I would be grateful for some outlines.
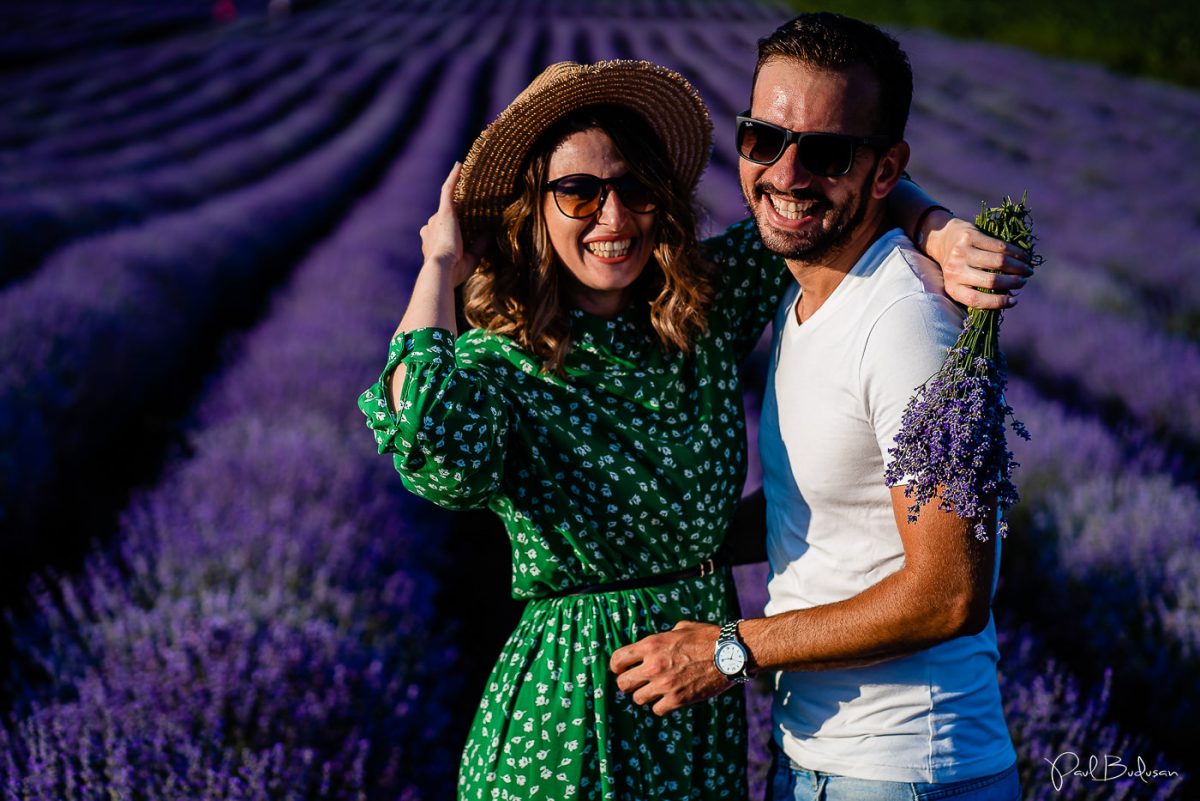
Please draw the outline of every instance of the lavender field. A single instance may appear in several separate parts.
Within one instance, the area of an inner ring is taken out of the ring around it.
[[[377,375],[421,260],[418,230],[435,207],[439,185],[478,131],[548,62],[643,57],[678,69],[694,81],[713,113],[718,142],[699,192],[710,233],[742,217],[731,119],[747,105],[755,41],[789,15],[781,5],[691,0],[444,0],[238,3],[239,15],[204,2],[8,4],[0,37],[0,573],[4,611],[0,784],[7,799],[439,799],[452,797],[459,750],[484,679],[514,617],[503,532],[484,514],[451,514],[409,496],[365,429],[355,398]],[[1200,799],[1200,544],[1200,134],[1200,93],[1002,47],[896,30],[914,65],[917,88],[909,130],[915,179],[961,214],[1027,189],[1046,263],[1006,320],[1003,337],[1013,374],[1008,398],[1034,437],[1015,444],[1022,501],[1013,516],[995,608],[1001,639],[1001,685],[1028,799]],[[766,684],[750,685],[752,794],[761,799],[770,719]],[[1071,753],[1161,774],[1054,777],[1050,762],[1069,770]],[[745,612],[762,610],[765,566],[738,570]],[[761,382],[747,381],[752,433]]]

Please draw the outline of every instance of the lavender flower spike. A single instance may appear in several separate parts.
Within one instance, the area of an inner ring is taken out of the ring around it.
[[[908,510],[908,522],[915,522],[921,507],[938,497],[938,509],[953,512],[961,518],[974,521],[975,537],[986,541],[993,514],[1009,509],[1019,498],[1011,478],[1016,464],[1006,442],[1007,421],[1011,418],[1014,432],[1026,440],[1030,436],[1005,400],[1006,364],[997,342],[1002,315],[1001,311],[970,309],[961,334],[938,372],[917,390],[907,406],[885,476],[888,487],[907,482],[904,495],[913,501]],[[1030,215],[1024,195],[1018,204],[1008,196],[999,207],[982,209],[975,223],[982,231],[1029,251],[1032,264],[1041,263],[1034,253]],[[1007,523],[1001,514],[997,526],[1000,536],[1007,534]]]

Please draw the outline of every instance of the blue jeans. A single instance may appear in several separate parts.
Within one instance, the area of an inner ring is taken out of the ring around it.
[[[787,756],[776,750],[770,773],[768,801],[938,801],[945,799],[956,801],[1021,801],[1021,790],[1016,765],[992,775],[948,783],[898,782],[861,779],[808,770],[795,765]]]

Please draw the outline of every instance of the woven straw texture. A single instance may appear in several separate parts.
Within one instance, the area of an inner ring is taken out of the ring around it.
[[[628,60],[612,60],[583,65],[572,62],[559,62],[546,68],[475,140],[466,158],[455,196],[465,242],[469,244],[495,228],[504,207],[513,199],[522,162],[539,136],[567,113],[590,105],[611,104],[625,106],[644,117],[661,139],[673,165],[689,190],[694,189],[707,162],[712,142],[712,124],[706,107],[695,88],[679,73],[651,62]]]

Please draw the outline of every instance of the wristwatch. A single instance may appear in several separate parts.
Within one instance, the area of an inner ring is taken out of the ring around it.
[[[748,651],[738,635],[738,625],[743,621],[739,619],[727,622],[722,626],[715,646],[714,663],[719,672],[729,679],[739,683],[745,683],[753,679]]]

